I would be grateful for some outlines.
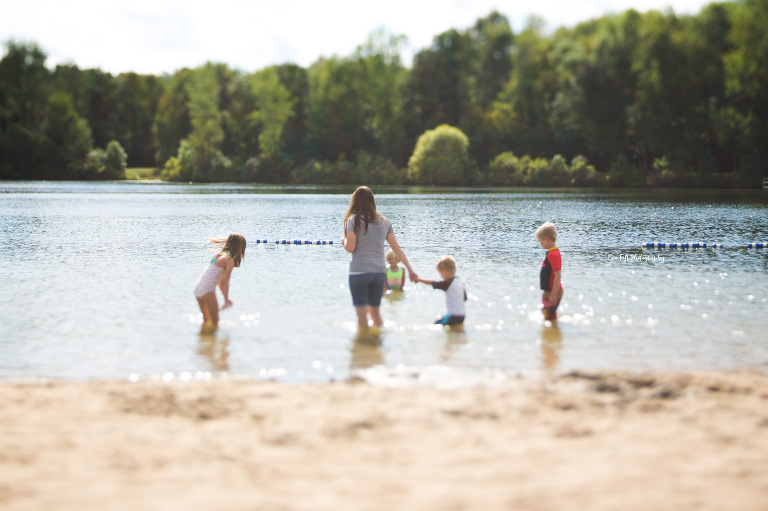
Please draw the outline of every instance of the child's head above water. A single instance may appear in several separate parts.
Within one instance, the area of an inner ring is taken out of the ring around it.
[[[233,260],[235,267],[239,267],[244,255],[246,248],[246,240],[242,234],[236,233],[232,233],[226,238],[212,238],[205,240],[211,243],[222,246],[221,252],[229,253]]]
[[[386,262],[391,265],[396,265],[400,262],[398,258],[392,249],[389,249],[386,255]]]
[[[441,275],[445,274],[450,275],[454,275],[456,270],[455,259],[451,256],[446,255],[441,258],[437,264],[437,268]]]
[[[545,237],[549,239],[552,243],[556,243],[557,233],[554,224],[548,221],[547,221],[538,228],[535,233],[535,237],[540,241]]]

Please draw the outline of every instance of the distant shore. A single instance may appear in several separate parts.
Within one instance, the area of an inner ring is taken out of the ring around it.
[[[202,382],[69,382],[0,384],[0,508],[7,510],[261,509],[280,510],[537,510],[541,509],[638,510],[765,510],[768,499],[768,376],[764,369],[709,373],[578,373],[541,379],[521,378],[500,386],[444,390],[424,387],[384,388],[360,382],[294,385],[254,381],[217,380]]]

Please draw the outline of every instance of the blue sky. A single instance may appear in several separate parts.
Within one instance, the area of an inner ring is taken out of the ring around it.
[[[273,64],[291,62],[307,67],[322,56],[348,56],[376,30],[383,27],[389,33],[406,35],[408,43],[402,57],[407,66],[413,54],[431,43],[433,36],[452,28],[465,29],[495,9],[508,17],[515,32],[522,30],[531,14],[544,18],[548,30],[574,25],[581,21],[634,8],[640,11],[673,9],[677,14],[695,14],[710,1],[699,0],[584,0],[579,2],[559,0],[539,0],[534,2],[478,0],[390,0],[384,3],[361,0],[332,0],[320,1],[298,0],[130,0],[0,0],[0,40],[36,41],[49,56],[47,66],[52,67],[59,63],[74,63],[83,68],[97,67],[113,73],[131,71],[150,74],[172,73],[182,67],[195,67],[208,61],[223,62],[250,73]]]

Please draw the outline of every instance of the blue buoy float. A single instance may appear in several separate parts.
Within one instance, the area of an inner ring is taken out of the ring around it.
[[[702,248],[723,248],[723,244],[700,242],[691,242],[677,243],[673,242],[669,243],[661,242],[647,242],[640,246],[644,248],[655,248],[662,249],[666,248],[675,249]]]
[[[274,241],[274,244],[279,245],[332,245],[335,243],[331,240],[326,240],[328,241],[320,240],[315,241],[295,239],[294,240],[286,239],[278,239]],[[269,240],[265,239],[257,239],[256,242],[258,244],[267,244]]]
[[[642,248],[663,249],[681,249],[716,248],[726,248],[723,244],[717,243],[695,242],[691,242],[677,243],[673,242],[669,243],[661,242],[648,242],[641,245]],[[756,242],[743,245],[727,247],[730,248],[738,248],[759,249],[768,248],[768,242]]]

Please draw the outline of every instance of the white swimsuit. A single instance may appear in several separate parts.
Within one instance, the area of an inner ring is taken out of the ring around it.
[[[216,286],[220,279],[225,269],[216,265],[216,260],[218,256],[215,256],[208,265],[198,279],[194,290],[194,294],[198,299],[209,293],[215,291]]]

